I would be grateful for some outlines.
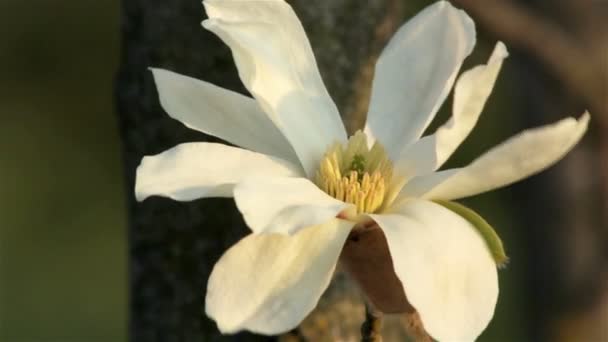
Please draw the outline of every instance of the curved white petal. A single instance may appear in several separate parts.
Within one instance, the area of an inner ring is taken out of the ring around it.
[[[589,119],[589,113],[585,112],[580,119],[567,118],[551,125],[525,131],[511,138],[487,152],[467,166],[463,168],[445,170],[425,176],[415,177],[402,190],[400,197],[421,197],[431,199],[443,199],[448,200],[471,196],[505,186],[537,173],[552,165],[560,159],[577,144],[587,130]]]
[[[437,204],[422,200],[411,200],[404,203],[387,215],[371,215],[382,229],[386,237],[396,273],[402,283],[409,302],[419,313],[425,329],[433,338],[442,341],[472,341],[483,331],[492,318],[498,295],[498,283],[496,265],[485,242],[476,229],[467,221],[460,216]]]
[[[306,227],[319,224],[335,217],[344,210],[350,210],[354,216],[354,206],[335,199],[325,193],[309,180],[304,178],[295,178],[277,177],[262,179],[249,178],[238,184],[234,190],[235,201],[247,224],[255,233],[265,233],[272,232],[288,234],[292,234]]]
[[[241,79],[247,88],[285,136],[292,146],[309,176],[313,175],[327,146],[333,142],[346,140],[346,132],[336,107],[327,92],[319,73],[314,56],[301,24],[290,6],[283,1],[254,1],[206,0],[204,3],[209,19],[203,22],[203,26],[216,34],[231,48]]]
[[[151,68],[159,95],[161,105],[170,116],[178,120],[190,128],[218,137],[231,143],[254,151],[278,157],[299,164],[297,156],[284,136],[261,109],[255,100],[232,91],[218,87],[212,84],[166,70]]]
[[[436,170],[447,160],[473,129],[491,92],[503,62],[508,55],[506,48],[502,42],[498,42],[487,64],[477,66],[463,73],[456,83],[454,92],[453,113],[451,119],[442,126],[432,135],[426,136],[405,148],[402,152],[396,164],[396,168],[404,174],[414,176],[427,174]]]
[[[387,149],[392,158],[396,160],[403,148],[419,138],[447,96],[452,86],[463,61],[471,52],[475,44],[475,30],[474,23],[464,11],[456,9],[448,1],[440,1],[423,10],[399,29],[381,55],[376,65],[369,111],[365,132],[373,139],[380,140]]]
[[[157,155],[144,157],[137,169],[136,176],[135,193],[137,200],[141,201],[150,196],[155,195],[167,197],[180,201],[187,201],[204,197],[231,197],[234,184],[247,177],[295,177],[302,176],[301,168],[281,159],[250,151],[217,143],[185,143],[176,146]]]
[[[270,335],[279,334],[293,329],[310,313],[329,284],[339,256],[346,239],[354,223],[337,219],[333,219],[324,224],[307,228],[292,236],[280,234],[251,234],[240,241],[228,250],[216,264],[208,281],[206,299],[206,314],[216,321],[219,328],[223,333],[233,333],[244,330]]]

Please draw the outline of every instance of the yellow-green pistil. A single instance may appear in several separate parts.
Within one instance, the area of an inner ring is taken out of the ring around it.
[[[386,199],[393,172],[393,165],[381,144],[376,141],[370,150],[368,147],[366,135],[358,130],[345,145],[338,143],[333,144],[324,155],[316,175],[316,183],[324,191],[336,199],[355,205],[359,213],[374,213],[382,207]]]

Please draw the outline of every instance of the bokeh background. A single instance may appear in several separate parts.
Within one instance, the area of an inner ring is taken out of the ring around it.
[[[74,0],[0,0],[0,321],[0,341],[125,341],[127,320],[126,215],[119,138],[113,101],[113,79],[118,65],[119,31],[119,3],[114,1]]]
[[[113,84],[119,61],[120,29],[120,4],[116,1],[72,0],[0,0],[0,341],[124,341],[127,337],[128,297],[126,189],[117,116],[113,96]],[[501,293],[494,320],[481,339],[487,341],[608,341],[607,193],[608,176],[606,115],[608,111],[608,46],[606,1],[550,0],[524,1],[487,1],[483,7],[464,0],[453,3],[467,7],[478,21],[479,45],[464,67],[485,62],[498,36],[507,41],[511,52],[477,128],[447,166],[460,166],[521,129],[549,123],[570,115],[578,115],[586,108],[594,109],[590,131],[579,146],[553,169],[516,185],[464,201],[491,222],[502,237],[511,258],[509,267],[500,272]],[[556,41],[548,40],[539,46],[525,37],[536,31],[516,21],[518,17],[500,8],[500,3],[513,3],[522,12],[574,42],[575,51],[556,59],[544,51]],[[403,1],[409,17],[431,2],[427,1]],[[593,78],[589,89],[578,89],[570,74]],[[449,106],[444,106],[434,126],[447,118]],[[575,60],[565,69],[558,65],[560,60]],[[505,28],[500,26],[503,21],[512,23]],[[486,18],[493,14],[496,24]]]

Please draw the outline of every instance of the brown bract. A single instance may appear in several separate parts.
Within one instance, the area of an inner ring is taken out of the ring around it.
[[[406,298],[402,284],[395,273],[392,260],[384,234],[377,224],[370,222],[355,226],[345,244],[340,257],[340,261],[348,273],[354,278],[375,308],[387,314],[410,312],[415,311]]]

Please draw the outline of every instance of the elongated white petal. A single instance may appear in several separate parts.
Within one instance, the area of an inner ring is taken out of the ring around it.
[[[262,179],[250,178],[238,184],[235,188],[234,193],[235,201],[247,224],[255,233],[272,232],[292,234],[303,228],[321,223],[333,218],[342,211],[348,209],[354,211],[353,206],[333,198],[325,193],[309,180],[304,178],[282,178],[277,177]]]
[[[464,59],[469,55],[475,44],[475,30],[474,23],[464,11],[456,9],[446,1],[439,1],[425,9],[399,29],[381,55],[376,66],[368,118],[365,132],[374,139],[380,140],[387,149],[392,158],[396,159],[403,148],[418,139],[431,121],[448,94]]]
[[[269,335],[279,334],[295,328],[312,310],[329,284],[339,256],[353,223],[337,219],[332,219],[324,224],[307,228],[292,236],[280,234],[251,234],[240,241],[226,252],[216,264],[208,281],[206,299],[206,314],[215,320],[222,333],[234,333],[241,330],[246,330]]]
[[[161,153],[157,155],[144,157],[137,169],[135,190],[136,198],[141,201],[150,196],[155,195],[167,197],[180,201],[187,201],[204,197],[231,197],[234,185],[245,177],[297,177],[302,175],[300,167],[278,158],[238,148],[216,143],[184,143]]]
[[[404,187],[401,193],[401,197],[421,197],[431,199],[455,199],[471,196],[505,186],[537,173],[552,165],[560,159],[577,144],[587,130],[589,115],[586,111],[579,120],[572,118],[567,118],[551,125],[547,125],[536,129],[527,130],[511,138],[487,152],[464,168],[451,169],[424,176],[416,177]]]
[[[218,35],[231,49],[242,81],[291,144],[309,176],[313,175],[327,146],[333,142],[346,140],[346,133],[336,107],[328,94],[318,71],[315,59],[301,24],[290,6],[283,1],[238,1],[206,0],[204,3],[209,19],[202,22],[204,27]]]
[[[265,113],[261,109],[255,100],[232,91],[218,87],[212,84],[166,70],[160,69],[150,69],[153,73],[159,95],[161,105],[170,116],[180,121],[188,127],[217,137],[239,146],[258,152],[279,157],[297,164],[299,163],[296,155],[287,140]]]
[[[454,94],[453,113],[451,119],[442,126],[432,135],[426,136],[405,148],[402,152],[395,167],[404,174],[415,176],[428,174],[438,169],[447,160],[473,129],[491,92],[503,62],[508,55],[506,48],[502,42],[498,42],[489,60],[487,65],[479,65],[463,73],[456,83]]]
[[[498,295],[498,283],[496,265],[484,241],[476,229],[466,220],[449,210],[434,203],[422,200],[412,200],[404,203],[388,215],[371,215],[383,230],[386,237],[396,273],[402,283],[409,302],[419,313],[425,329],[433,338],[442,341],[472,341],[483,331],[492,318]]]

